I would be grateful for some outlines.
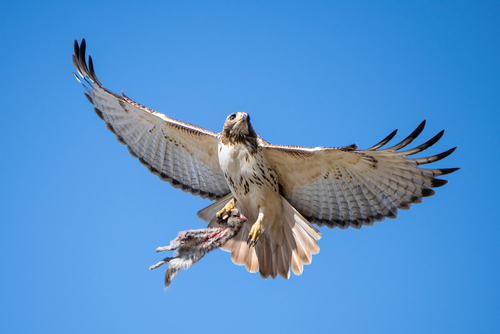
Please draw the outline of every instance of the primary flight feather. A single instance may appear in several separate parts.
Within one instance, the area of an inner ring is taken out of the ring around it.
[[[108,129],[115,134],[120,143],[127,145],[130,154],[161,179],[184,191],[217,201],[199,212],[198,216],[212,226],[220,216],[236,207],[248,218],[236,236],[228,241],[222,249],[230,251],[233,262],[245,266],[249,272],[258,272],[264,278],[280,276],[286,279],[290,277],[290,268],[296,276],[302,273],[303,265],[312,263],[312,255],[319,252],[317,241],[322,235],[313,225],[343,228],[369,226],[386,218],[397,218],[398,209],[409,210],[411,203],[422,203],[422,198],[434,195],[433,189],[448,183],[436,177],[454,172],[458,168],[436,169],[424,169],[417,166],[441,160],[453,152],[454,148],[440,154],[423,158],[408,157],[430,147],[442,137],[444,130],[425,143],[412,149],[400,151],[412,142],[423,130],[425,121],[403,141],[389,148],[381,149],[395,136],[396,130],[379,143],[366,150],[358,150],[356,145],[344,147],[318,147],[314,148],[272,145],[261,138],[254,130],[247,113],[237,112],[228,116],[224,123],[222,132],[216,133],[168,117],[134,102],[124,95],[120,96],[104,88],[95,75],[91,56],[87,65],[85,61],[85,39],[79,44],[75,40],[73,60],[77,73],[76,78],[81,82],[78,75],[88,83],[86,95],[99,117],[105,121]]]

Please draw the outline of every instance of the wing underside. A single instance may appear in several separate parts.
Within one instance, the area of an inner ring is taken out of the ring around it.
[[[385,217],[397,218],[398,209],[409,210],[412,203],[422,203],[422,198],[434,195],[434,188],[444,185],[447,181],[435,178],[455,171],[459,168],[431,169],[420,168],[417,166],[441,160],[451,154],[456,149],[454,148],[440,154],[422,158],[408,158],[412,155],[421,152],[435,144],[443,135],[444,130],[425,143],[409,150],[399,151],[412,142],[422,131],[425,125],[425,120],[412,134],[399,143],[389,148],[380,149],[394,137],[396,130],[379,143],[366,150],[358,150],[356,145],[337,148],[313,148],[278,146],[264,144],[263,149],[267,159],[273,164],[280,180],[283,196],[305,217],[319,226],[338,227],[344,229],[350,226],[357,229],[364,225],[370,226],[375,222],[383,221]]]
[[[75,52],[73,59],[76,70],[84,82],[74,75],[84,86],[87,91],[86,95],[88,99],[95,107],[96,114],[106,122],[106,127],[115,134],[119,142],[127,146],[129,153],[136,158],[154,174],[159,176],[161,180],[168,182],[175,187],[203,198],[216,199],[221,198],[230,192],[219,166],[217,151],[218,139],[217,134],[193,125],[176,120],[136,103],[124,95],[120,96],[104,88],[95,75],[93,63],[90,55],[88,66],[85,60],[85,39],[80,46],[75,40]]]

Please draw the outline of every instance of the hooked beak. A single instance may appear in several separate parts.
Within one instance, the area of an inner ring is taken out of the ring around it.
[[[236,123],[243,122],[241,121],[246,121],[248,117],[248,114],[244,113],[243,113],[237,121]]]

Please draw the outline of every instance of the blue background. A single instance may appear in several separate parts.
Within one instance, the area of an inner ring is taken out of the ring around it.
[[[500,333],[500,225],[498,216],[500,95],[500,1],[293,2],[289,1],[145,2],[37,2],[7,1],[0,3],[1,129],[0,333],[100,333],[221,332],[450,333]],[[235,111],[247,111],[257,132],[271,143],[310,146],[342,146],[357,142],[361,149],[368,148],[399,127],[398,141],[406,137],[424,118],[429,122],[417,145],[446,127],[445,137],[428,152],[434,155],[458,145],[456,153],[432,167],[462,167],[459,171],[444,178],[451,182],[408,212],[400,212],[399,218],[357,230],[322,229],[321,250],[301,276],[266,281],[231,263],[228,253],[217,250],[177,277],[168,291],[163,289],[163,268],[150,272],[147,267],[163,258],[154,248],[168,244],[180,230],[205,227],[194,213],[211,203],[177,190],[150,174],[106,128],[84,96],[82,87],[72,76],[73,39],[85,38],[102,85],[170,116],[218,132],[227,115]]]

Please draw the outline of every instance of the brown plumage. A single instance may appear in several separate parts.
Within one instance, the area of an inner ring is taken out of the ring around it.
[[[216,213],[230,203],[248,218],[234,238],[228,241],[222,248],[231,252],[231,259],[251,272],[257,272],[264,278],[281,276],[286,279],[290,276],[290,268],[297,276],[302,273],[304,265],[311,263],[312,255],[320,252],[317,242],[322,234],[312,225],[356,229],[390,218],[396,218],[399,209],[408,210],[413,203],[421,203],[423,198],[434,195],[434,189],[448,182],[437,177],[454,172],[458,168],[426,169],[419,166],[441,160],[453,152],[454,148],[440,154],[418,158],[410,157],[429,148],[443,136],[443,131],[425,143],[405,151],[400,151],[417,138],[424,129],[425,121],[409,136],[391,148],[381,149],[395,136],[396,130],[379,143],[366,150],[359,150],[356,145],[341,147],[307,147],[272,145],[261,138],[253,128],[248,114],[243,112],[232,113],[226,119],[221,133],[215,133],[190,124],[176,120],[138,104],[124,95],[120,96],[104,88],[96,77],[91,57],[88,68],[85,59],[85,40],[80,45],[75,41],[73,60],[77,72],[91,87],[86,87],[88,100],[95,106],[95,111],[122,144],[126,144],[130,153],[160,179],[185,192],[217,201],[197,214],[213,227]]]

